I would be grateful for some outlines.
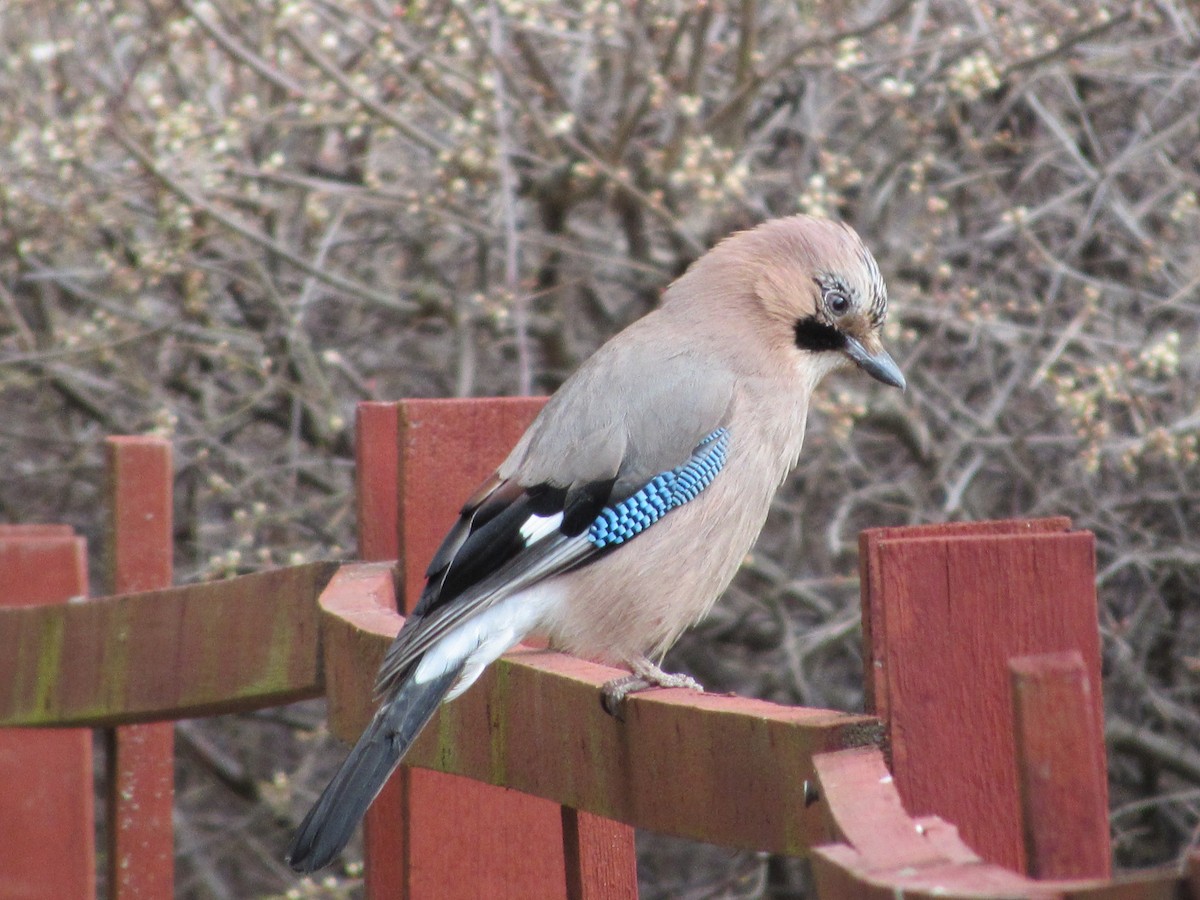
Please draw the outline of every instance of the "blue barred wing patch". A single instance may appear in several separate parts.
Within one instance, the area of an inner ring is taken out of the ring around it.
[[[705,437],[695,449],[690,459],[682,465],[656,476],[641,489],[621,502],[603,509],[589,527],[588,540],[598,549],[619,545],[647,529],[671,510],[696,498],[713,480],[725,464],[728,450],[729,434],[727,428],[719,428]]]

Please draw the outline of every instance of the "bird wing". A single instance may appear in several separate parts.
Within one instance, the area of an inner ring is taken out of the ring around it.
[[[425,590],[385,658],[375,688],[382,696],[403,681],[412,666],[431,645],[466,619],[533,584],[583,565],[635,536],[675,506],[694,498],[716,475],[723,464],[729,437],[725,427],[733,395],[733,376],[703,372],[696,361],[680,356],[659,362],[653,379],[639,378],[621,353],[597,354],[557,391],[505,462],[468,501],[429,566]]]

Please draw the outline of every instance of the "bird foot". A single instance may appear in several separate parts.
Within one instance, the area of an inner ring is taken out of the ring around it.
[[[657,666],[647,660],[643,660],[633,664],[631,674],[610,680],[602,687],[602,705],[609,714],[620,720],[624,720],[624,704],[628,695],[654,687],[671,688],[683,688],[703,692],[703,686],[691,676],[664,672]]]

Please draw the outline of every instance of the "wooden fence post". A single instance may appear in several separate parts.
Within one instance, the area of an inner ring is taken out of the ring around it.
[[[385,561],[400,558],[398,515],[400,511],[398,481],[399,467],[399,409],[396,403],[366,402],[358,405],[356,424],[356,487],[359,558],[365,561]],[[384,900],[389,897],[409,898],[407,873],[410,854],[404,822],[408,813],[408,771],[402,769],[390,778],[367,811],[363,824],[365,883],[367,900]]]
[[[1015,748],[1026,852],[1030,876],[1041,879],[1111,878],[1111,853],[1108,818],[1105,747],[1102,723],[1096,720],[1092,688],[1082,657],[1075,651],[1012,658],[1009,663],[1012,679]]]
[[[638,895],[635,836],[635,829],[620,822],[564,805],[561,812],[567,900],[636,900]]]
[[[1085,532],[1068,532],[1069,520],[1061,519],[957,524],[866,531],[860,539],[869,710],[884,719],[897,787],[910,815],[934,814],[958,825],[965,840],[986,859],[1022,873],[1028,868],[1018,787],[1008,660],[1017,655],[1077,650],[1094,690],[1091,699],[1095,722],[1103,722],[1095,583],[1094,536]],[[1103,764],[1091,792],[1106,797]],[[1077,841],[1096,839],[1091,833],[1070,836]],[[1107,856],[1107,830],[1104,847],[1093,852]]]
[[[595,885],[610,884],[616,897],[636,895],[636,873],[632,828],[518,793],[434,772],[401,768],[374,804],[365,822],[367,892],[369,897],[453,897],[526,898],[595,897]],[[395,404],[361,404],[357,427],[359,477],[360,555],[365,560],[400,559],[402,574],[399,594],[407,611],[419,596],[427,564],[465,500],[502,460],[545,401],[539,398],[506,398],[486,400],[410,400]],[[570,844],[564,854],[564,824]]]
[[[0,818],[5,836],[0,842],[0,894],[11,897],[90,898],[95,896],[95,862],[92,744],[91,729],[15,729],[0,729]],[[0,526],[0,605],[14,607],[68,602],[84,598],[87,591],[86,547],[67,526]],[[62,651],[50,644],[45,652]],[[44,664],[51,665],[58,661],[47,658]]]
[[[107,788],[108,858],[108,897],[116,899],[172,896],[174,885],[173,796],[174,778],[174,725],[171,721],[119,726],[108,731]],[[120,594],[146,591],[170,586],[173,578],[173,472],[170,442],[150,437],[109,437],[105,444],[108,485],[109,536],[107,577],[109,593]]]

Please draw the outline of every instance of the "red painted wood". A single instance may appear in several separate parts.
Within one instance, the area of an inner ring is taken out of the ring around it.
[[[117,727],[108,733],[107,786],[108,854],[108,891],[111,898],[168,897],[174,894],[174,850],[172,813],[174,780],[174,726],[171,721]],[[113,594],[152,590],[170,586],[173,578],[173,472],[170,443],[151,437],[111,437],[106,442],[109,506],[109,589]],[[148,671],[139,677],[153,678]]]
[[[638,890],[635,839],[635,831],[632,827],[597,815],[567,807],[562,807],[562,826],[568,900],[637,900]]]
[[[359,557],[367,561],[397,560],[401,567],[398,520],[400,504],[398,487],[399,447],[399,406],[395,403],[371,402],[358,404],[356,423],[356,484]],[[387,782],[366,813],[363,826],[366,895],[370,898],[404,897],[409,855],[407,848],[408,771],[402,768]],[[393,587],[392,604],[397,599]]]
[[[370,897],[561,897],[565,880],[559,807],[538,799],[437,773],[416,772],[402,767],[369,814],[366,826],[367,890]],[[463,503],[509,451],[544,402],[540,399],[509,398],[492,400],[410,400],[398,404],[396,438],[384,438],[383,449],[366,447],[358,462],[365,467],[362,476],[372,503],[361,510],[370,517],[381,509],[395,471],[396,551],[402,565],[405,607],[410,608],[422,590],[424,570]],[[387,412],[369,409],[360,414],[360,443],[391,425]],[[387,524],[374,523],[361,529],[363,551],[374,553],[388,549]],[[388,459],[388,446],[396,446],[397,454]]]
[[[0,841],[0,891],[4,896],[32,898],[95,897],[95,861],[91,731],[84,729],[42,730],[0,729],[0,821],[5,835]],[[53,604],[85,596],[87,583],[84,541],[58,529],[49,531],[37,525],[28,531],[9,525],[0,534],[0,606]]]
[[[864,612],[869,616],[875,711],[884,711],[895,778],[906,807],[915,815],[936,814],[958,825],[965,840],[986,859],[1022,872],[1026,866],[1014,759],[1008,659],[1015,655],[1070,650],[1080,651],[1093,684],[1099,684],[1099,642],[1094,581],[1094,539],[1090,533],[1061,533],[1062,519],[1043,522],[975,526],[1000,533],[976,535],[958,529],[934,528],[930,537],[868,534],[864,541]],[[1093,698],[1096,720],[1103,721],[1099,690]]]
[[[894,900],[901,897],[928,900],[981,900],[987,898],[1046,900],[1174,900],[1199,896],[1176,867],[1125,874],[1111,880],[1034,881],[1014,882],[1016,874],[984,862],[970,867],[959,864],[872,871],[857,851],[844,843],[816,848],[811,857],[817,895],[823,900]]]
[[[74,537],[74,532],[70,525],[52,524],[16,524],[0,523],[0,539],[25,539],[60,537]]]
[[[986,900],[990,898],[1008,900],[1062,900],[1063,893],[1052,886],[1031,882],[1014,882],[1019,876],[999,866],[983,863],[966,865],[953,863],[944,865],[883,870],[871,870],[863,864],[861,857],[852,847],[842,844],[816,848],[811,858],[817,896],[824,900],[966,900]]]
[[[880,741],[882,723],[870,717],[683,690],[659,690],[629,697],[623,721],[606,714],[599,700],[601,686],[621,671],[552,651],[518,648],[503,656],[463,698],[445,706],[409,753],[408,764],[468,776],[631,825],[732,847],[800,856],[827,836],[821,804],[805,804],[803,785],[814,780],[814,755]],[[375,673],[401,620],[390,610],[393,574],[390,565],[361,563],[342,567],[320,598],[330,728],[347,740],[360,734],[374,712],[369,698]]]
[[[1055,900],[1179,900],[1200,897],[1194,888],[1189,889],[1189,883],[1185,873],[1182,877],[1178,866],[1173,866],[1122,874],[1112,879],[1062,882],[1042,882],[1046,887],[1055,889]]]
[[[565,882],[560,809],[557,805],[534,797],[439,773],[412,772],[410,783],[409,849],[409,896],[562,898]],[[424,570],[464,503],[505,457],[545,402],[540,398],[501,398],[486,400],[411,400],[400,403],[400,502],[399,527],[406,611],[414,605],[424,585]]]
[[[396,570],[393,562],[344,564],[329,581],[317,600],[322,613],[322,652],[328,723],[330,730],[348,741],[355,739],[371,719],[376,709],[372,691],[375,674],[387,648],[402,621],[396,610]],[[352,610],[353,628],[341,628],[341,619],[347,610]]]
[[[817,891],[822,900],[859,900],[866,897],[887,900],[897,897],[938,898],[1020,897],[1041,900],[1164,900],[1182,896],[1187,875],[1174,867],[1126,874],[1113,881],[1106,878],[1034,881],[982,859],[960,839],[955,826],[936,817],[910,818],[905,812],[880,752],[874,748],[859,748],[814,756],[821,803],[827,808],[831,838],[845,842],[818,847],[810,855]]]
[[[935,865],[952,858],[959,862],[978,862],[980,858],[958,840],[956,845],[934,845],[904,809],[893,779],[878,748],[864,747],[823,754],[813,757],[820,798],[829,821],[830,838],[847,842],[859,855],[864,871]]]
[[[88,602],[0,609],[0,725],[107,726],[246,711],[323,695],[319,660],[317,598],[339,565],[321,561],[219,581],[95,599]]]
[[[398,519],[399,511],[398,487],[399,465],[399,407],[397,403],[365,402],[358,405],[356,424],[356,492],[358,519],[359,558],[365,561],[395,560],[400,556]]]
[[[1035,895],[1043,889],[1018,874],[984,861],[960,839],[954,826],[935,817],[913,819],[905,811],[881,752],[876,748],[860,748],[816,755],[813,760],[822,805],[827,809],[831,837],[846,843],[818,848],[811,856],[820,898],[926,896],[931,893],[947,897],[984,894],[1009,897]]]
[[[878,589],[881,579],[878,548],[882,541],[905,539],[944,537],[960,537],[1011,534],[1053,533],[1069,531],[1071,522],[1066,516],[1030,520],[1001,520],[978,522],[953,522],[868,529],[860,532],[860,575],[863,634],[865,707],[868,711],[886,720],[889,716],[887,679],[890,673],[885,667],[887,648],[883,596]]]
[[[1011,660],[1015,749],[1029,875],[1041,879],[1104,878],[1111,877],[1111,847],[1108,821],[1107,776],[1103,728],[1095,715],[1095,704],[1084,661],[1077,651],[1018,657]]]

